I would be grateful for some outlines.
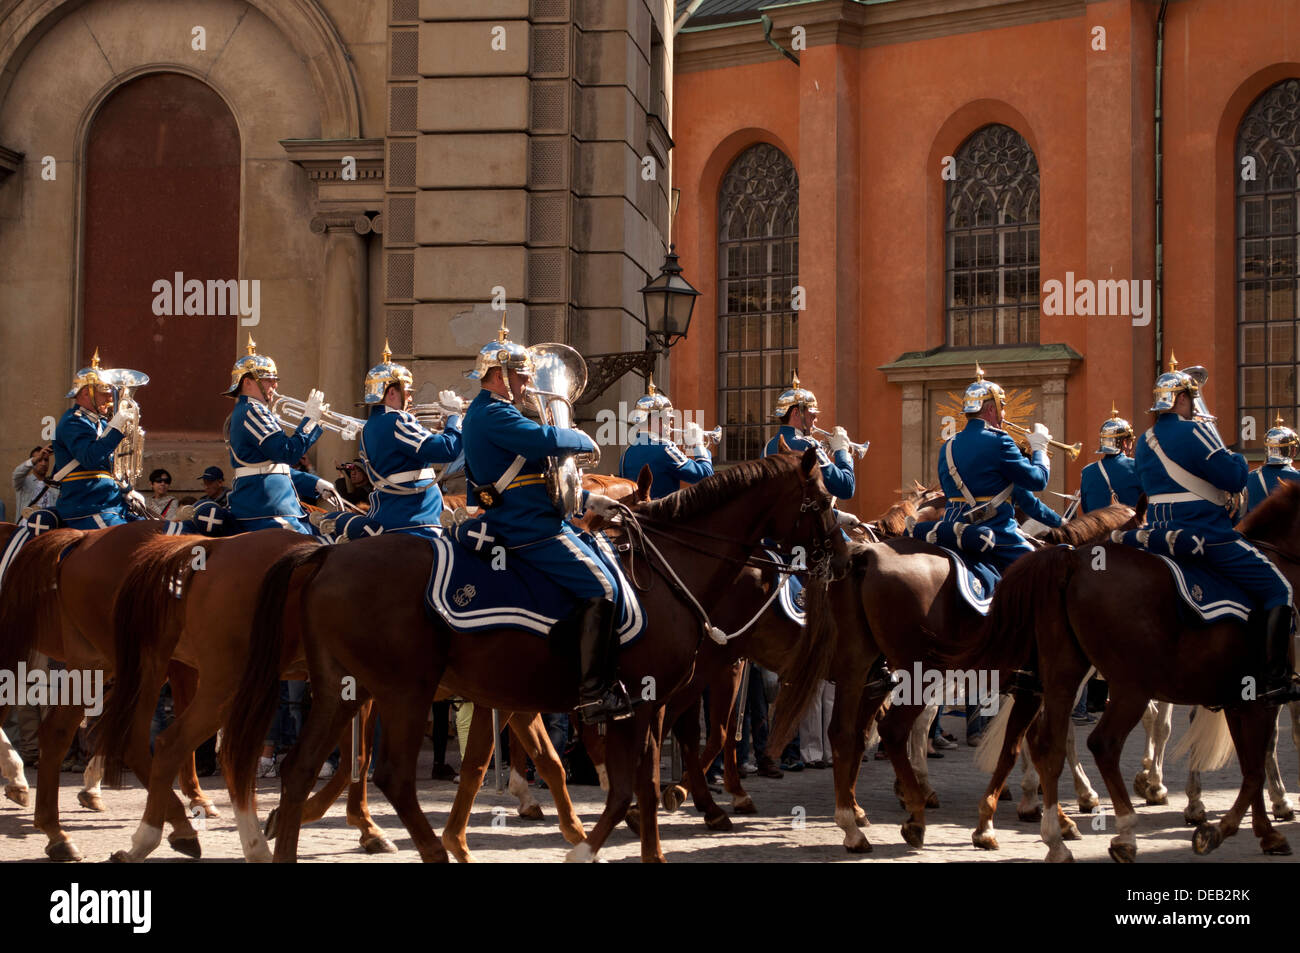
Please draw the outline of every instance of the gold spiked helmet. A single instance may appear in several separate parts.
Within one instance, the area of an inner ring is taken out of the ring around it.
[[[399,385],[405,394],[413,388],[413,376],[405,366],[391,362],[391,349],[386,339],[381,362],[370,369],[365,377],[363,403],[368,405],[383,403],[387,388],[393,384]]]
[[[802,406],[810,413],[818,413],[817,400],[812,391],[801,387],[797,372],[792,372],[790,388],[779,395],[772,417],[778,419],[782,418],[794,407]]]
[[[278,380],[279,376],[275,362],[271,357],[256,353],[256,344],[250,333],[247,340],[246,353],[234,363],[231,374],[231,384],[224,396],[237,397],[241,382],[245,376],[250,375],[256,380],[271,379]]]

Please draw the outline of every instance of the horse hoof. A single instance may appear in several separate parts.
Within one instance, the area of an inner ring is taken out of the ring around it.
[[[1295,811],[1291,809],[1280,811],[1274,811],[1274,817],[1277,822],[1289,822],[1295,820]]]
[[[29,787],[21,787],[15,784],[6,785],[5,792],[5,796],[10,800],[22,807],[27,807],[29,803]]]
[[[268,840],[274,840],[278,834],[278,807],[271,810],[264,826],[264,835]]]
[[[733,825],[729,816],[725,812],[712,817],[706,817],[705,822],[707,828],[712,831],[728,832],[733,830]]]
[[[635,834],[639,836],[639,810],[635,805],[629,809],[625,818],[625,822],[628,828]]]
[[[671,813],[677,811],[684,802],[687,793],[681,785],[669,785],[664,790],[662,794],[662,804],[665,810]]]
[[[985,850],[999,850],[1000,846],[994,834],[990,831],[982,831],[978,830],[972,834],[972,842],[974,847]]]
[[[1041,821],[1042,815],[1042,805],[1037,805],[1031,810],[1027,812],[1017,808],[1017,813],[1018,819],[1022,822],[1037,822]]]
[[[84,790],[77,793],[77,799],[79,804],[86,809],[97,812],[104,812],[105,808],[102,799],[99,795]]]
[[[171,848],[182,855],[198,860],[201,856],[201,848],[199,840],[197,836],[187,837],[177,837],[173,835],[168,838],[169,844]]]
[[[202,808],[204,818],[220,818],[221,816],[219,812],[211,801],[204,799],[192,799],[189,805],[191,812],[198,808]]]
[[[1080,813],[1089,814],[1100,804],[1097,795],[1090,796],[1081,797],[1078,802],[1078,806]]]
[[[930,791],[927,795],[925,803],[926,809],[938,809],[941,807],[939,798],[936,792]]]
[[[382,835],[367,835],[363,834],[360,839],[360,843],[365,852],[369,854],[397,853],[397,848],[389,839]]]
[[[519,816],[526,819],[535,820],[544,820],[544,812],[539,804],[534,803],[526,806],[521,806],[518,810]]]
[[[1289,856],[1292,852],[1287,839],[1275,831],[1261,842],[1262,849],[1265,854],[1277,856]]]
[[[1192,841],[1194,852],[1199,855],[1205,855],[1216,849],[1221,839],[1216,826],[1206,823],[1199,825],[1194,833]]]
[[[45,852],[49,860],[57,862],[78,862],[82,860],[82,854],[71,841],[62,841],[47,845]]]
[[[1194,811],[1189,808],[1184,813],[1184,820],[1186,825],[1193,826],[1199,826],[1205,824],[1207,820],[1207,816],[1203,807]]]
[[[1161,794],[1154,795],[1148,794],[1146,797],[1146,804],[1150,806],[1164,806],[1168,804],[1168,796],[1166,792]]]
[[[924,843],[925,829],[923,825],[910,822],[902,824],[901,831],[902,835],[907,844],[914,848],[922,848]]]
[[[845,847],[846,851],[852,854],[867,854],[873,852],[873,847],[864,836],[860,841],[850,844],[846,843]]]
[[[757,814],[757,810],[756,806],[750,797],[747,795],[738,800],[733,800],[732,809],[735,814],[750,815]]]
[[[122,850],[115,851],[108,860],[113,863],[131,863],[133,861],[128,851]]]
[[[1146,797],[1148,786],[1147,780],[1144,774],[1140,774],[1134,777],[1133,789],[1136,796],[1142,798]]]
[[[1116,845],[1112,844],[1108,849],[1108,853],[1113,860],[1118,863],[1134,863],[1136,854],[1136,847],[1126,844],[1120,844]]]
[[[871,823],[864,810],[861,812],[855,814],[855,822],[858,827],[870,827]]]
[[[1064,823],[1060,825],[1061,835],[1064,840],[1081,840],[1081,835],[1077,826],[1071,819],[1065,818]]]

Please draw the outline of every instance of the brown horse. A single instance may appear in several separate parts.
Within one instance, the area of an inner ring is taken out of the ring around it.
[[[1287,854],[1291,848],[1269,821],[1263,798],[1264,764],[1278,706],[1243,699],[1243,685],[1251,684],[1265,662],[1261,633],[1242,624],[1225,622],[1190,627],[1181,621],[1180,602],[1167,568],[1148,554],[1127,546],[1110,543],[1087,549],[1054,548],[1031,554],[1013,565],[999,587],[987,630],[977,645],[951,655],[957,665],[974,656],[1020,665],[1035,652],[1044,689],[1041,713],[1032,699],[1014,702],[1006,735],[1011,740],[1037,714],[1029,734],[1030,751],[1041,778],[1046,815],[1057,806],[1057,784],[1075,691],[1091,663],[1108,680],[1109,696],[1105,712],[1087,740],[1114,804],[1117,832],[1108,850],[1115,861],[1131,862],[1136,856],[1136,816],[1118,765],[1123,743],[1153,698],[1174,703],[1222,707],[1244,778],[1236,800],[1217,826],[1201,823],[1192,839],[1196,853],[1207,853],[1236,832],[1247,808],[1252,812],[1253,829],[1265,853]],[[1284,483],[1237,527],[1269,556],[1294,587],[1300,583],[1300,555],[1294,543],[1300,530],[1300,485]],[[1214,735],[1224,718],[1204,711],[1192,725],[1193,769],[1217,761],[1209,749],[1217,746],[1225,759],[1230,748]],[[1073,860],[1056,827],[1044,820],[1042,832],[1050,861]]]
[[[301,585],[303,635],[314,684],[338,684],[351,674],[377,697],[385,721],[384,744],[375,779],[393,804],[425,861],[446,859],[446,853],[420,809],[414,790],[414,763],[422,735],[424,715],[439,685],[480,705],[511,711],[566,711],[576,704],[576,646],[507,630],[460,636],[426,615],[421,596],[433,565],[428,543],[412,537],[379,536],[362,547],[337,547],[281,561],[268,575],[259,598],[267,611],[258,614],[249,664],[226,723],[225,765],[241,810],[250,804],[258,725],[270,713],[270,672],[281,651],[279,607],[290,587]],[[665,561],[651,555],[652,572],[634,565],[631,570],[644,588],[649,628],[644,637],[621,653],[623,676],[643,700],[632,717],[609,725],[606,738],[610,789],[605,810],[590,837],[570,852],[571,859],[591,859],[629,806],[634,789],[642,793],[642,860],[663,860],[653,833],[663,703],[686,683],[706,630],[706,616],[726,607],[732,584],[764,536],[812,550],[812,564],[824,572],[845,555],[813,452],[800,456],[785,454],[743,464],[660,501],[639,505],[636,513]],[[332,692],[336,710],[313,707],[300,749],[301,761],[285,774],[282,805],[299,796],[326,752],[332,723],[348,715]]]
[[[944,654],[975,642],[986,620],[959,595],[951,558],[940,548],[910,536],[854,547],[848,576],[831,584],[828,599],[817,607],[834,615],[830,638],[814,639],[804,635],[788,664],[793,675],[778,696],[769,748],[785,745],[818,682],[825,677],[836,683],[836,697],[828,733],[833,749],[833,774],[836,793],[835,821],[845,833],[845,848],[851,852],[869,852],[872,847],[860,828],[867,821],[855,793],[869,726],[888,696],[866,693],[867,674],[881,652],[896,671],[912,672],[918,662],[924,670],[944,669]],[[908,813],[901,832],[907,844],[919,848],[924,842],[926,801],[934,794],[921,784],[907,753],[906,740],[924,705],[894,703],[879,722],[880,738],[896,774],[898,791]],[[1133,521],[1133,510],[1119,506],[1066,523],[1058,533],[1079,545],[1107,537],[1112,530]],[[1029,657],[992,666],[1002,684]],[[973,656],[961,669],[991,668],[989,659]],[[1073,823],[1061,812],[1057,822],[1069,828]],[[810,629],[816,625],[810,610]]]
[[[110,782],[124,755],[124,744],[146,732],[155,699],[167,672],[179,666],[193,673],[198,686],[188,708],[155,740],[145,812],[129,851],[116,851],[114,861],[141,861],[157,846],[170,788],[177,766],[220,727],[222,709],[234,691],[246,652],[258,585],[270,566],[285,554],[321,546],[314,538],[277,528],[217,539],[198,536],[164,537],[142,546],[115,608],[112,624],[117,635],[117,683],[98,726]],[[395,850],[370,818],[363,782],[351,786],[347,821],[361,830],[361,844],[370,852]],[[246,858],[269,859],[270,853],[252,815],[237,813],[236,820]],[[282,677],[302,677],[304,672],[296,638],[286,640],[284,657],[276,661]],[[348,772],[341,771],[328,787],[336,790],[349,782]],[[334,737],[347,749],[349,734],[340,730]],[[270,716],[258,729],[265,732]]]
[[[65,663],[70,670],[102,671],[106,687],[113,672],[115,643],[109,621],[114,601],[140,548],[148,541],[157,539],[169,524],[155,520],[144,520],[102,530],[53,530],[27,541],[7,573],[0,601],[0,667],[9,670],[36,651]],[[59,766],[84,715],[84,707],[52,705],[39,730],[40,759],[34,824],[47,836],[46,854],[53,860],[78,861],[82,855],[60,824],[58,806]],[[199,843],[184,806],[173,793],[166,804],[166,819],[174,826],[169,845],[187,856],[199,856]],[[202,809],[209,818],[218,815],[210,800],[200,790],[192,756],[178,766],[182,788],[192,809]],[[182,670],[169,668],[166,674],[171,681],[176,711],[183,711],[195,691],[195,682]],[[147,722],[144,733],[131,747],[126,761],[142,780],[148,777],[149,750]],[[84,807],[100,811],[104,810],[97,796],[79,796]]]

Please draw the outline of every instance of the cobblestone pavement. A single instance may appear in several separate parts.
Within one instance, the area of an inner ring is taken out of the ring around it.
[[[749,778],[745,783],[760,814],[734,817],[733,832],[711,833],[690,805],[674,814],[660,814],[662,845],[668,860],[718,862],[827,861],[860,863],[961,861],[987,863],[1041,860],[1045,854],[1036,823],[1018,823],[1012,802],[1001,803],[997,824],[1000,852],[979,852],[971,846],[977,800],[988,778],[974,768],[974,749],[963,745],[930,762],[931,780],[943,804],[929,813],[925,848],[913,851],[902,839],[899,828],[904,816],[892,794],[892,772],[886,762],[863,763],[857,794],[873,825],[865,830],[875,849],[866,856],[846,854],[833,819],[832,771],[810,769],[778,779]],[[546,821],[525,821],[515,814],[516,801],[507,793],[497,795],[491,772],[470,819],[469,844],[478,862],[558,862],[567,848],[554,823],[554,811],[547,791],[535,791],[547,814]],[[1246,819],[1241,831],[1210,857],[1194,857],[1190,845],[1191,829],[1183,824],[1185,766],[1174,763],[1167,768],[1168,806],[1139,806],[1138,862],[1289,862],[1297,858],[1264,857]],[[104,861],[113,850],[127,847],[144,804],[144,792],[136,783],[121,790],[105,790],[106,813],[92,813],[76,804],[80,775],[63,774],[60,802],[66,827],[88,861]],[[372,785],[370,802],[377,822],[400,848],[397,854],[368,856],[359,849],[354,831],[346,825],[342,801],[322,820],[304,829],[299,847],[302,862],[415,863],[413,845],[390,806]],[[43,860],[44,837],[32,828],[32,810],[3,800],[0,810],[0,860]],[[204,860],[238,860],[241,854],[227,795],[218,778],[203,779],[222,814],[201,833]],[[1093,829],[1103,819],[1078,814],[1068,773],[1063,779],[1067,810],[1074,816],[1084,837],[1069,844],[1077,860],[1109,863],[1106,845],[1115,832],[1113,818],[1105,816],[1105,831]],[[432,755],[427,742],[421,758],[419,797],[436,830],[441,831],[455,791],[452,783],[427,781]],[[1205,800],[1214,820],[1229,806],[1239,781],[1235,766],[1205,777]],[[603,792],[592,785],[571,788],[579,812],[589,831],[603,806]],[[607,861],[634,861],[639,855],[638,841],[622,826],[600,853]],[[1295,794],[1298,757],[1284,724],[1280,755],[1284,779]],[[1140,765],[1142,737],[1140,728],[1130,738],[1122,760],[1129,783]],[[262,819],[278,797],[279,780],[259,782],[259,808]],[[1089,753],[1083,762],[1109,816],[1109,801]],[[1187,727],[1186,709],[1178,709],[1170,750]],[[150,862],[186,862],[163,844]],[[1299,848],[1300,835],[1295,821],[1278,827]],[[946,717],[945,728],[961,740],[963,721]],[[1012,776],[1013,794],[1019,797],[1019,769]],[[1076,728],[1081,753],[1087,729]],[[28,770],[29,783],[35,784],[35,770]],[[449,757],[455,764],[454,742]]]

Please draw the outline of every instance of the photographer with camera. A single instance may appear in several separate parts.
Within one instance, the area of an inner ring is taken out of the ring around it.
[[[53,454],[52,447],[48,444],[33,448],[29,455],[29,459],[19,464],[13,472],[13,484],[16,492],[17,516],[28,506],[39,507],[51,507],[58,498],[58,489],[46,482],[49,475]]]
[[[373,487],[366,473],[361,461],[357,460],[340,464],[336,467],[342,475],[335,482],[336,489],[341,497],[349,503],[357,505],[367,502],[372,491]]]

